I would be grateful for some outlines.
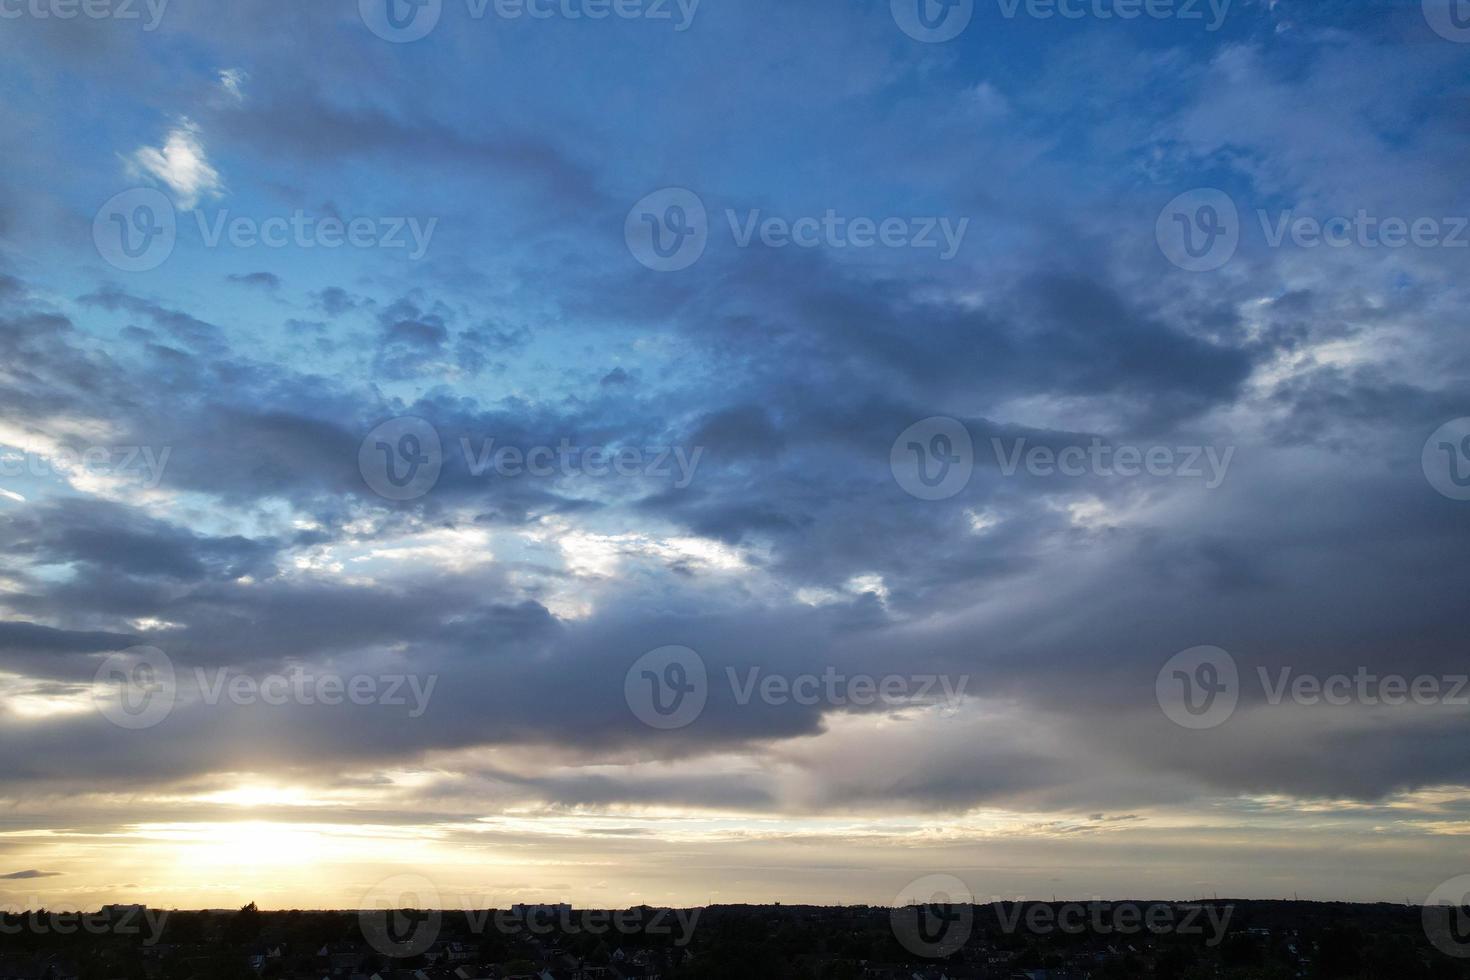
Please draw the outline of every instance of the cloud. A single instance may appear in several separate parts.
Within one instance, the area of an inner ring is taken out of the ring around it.
[[[254,272],[246,274],[232,274],[228,276],[229,281],[244,285],[255,286],[270,290],[280,289],[281,278],[273,273],[265,272]]]
[[[60,873],[50,872],[45,872],[37,870],[27,870],[0,875],[0,880],[24,880],[55,877],[61,876]]]
[[[1038,45],[1015,44],[1005,87],[978,74],[1002,36],[976,30],[949,47],[901,44],[888,15],[752,3],[710,12],[729,29],[680,40],[545,31],[516,38],[446,21],[414,59],[357,31],[287,67],[338,23],[306,7],[267,17],[248,0],[225,11],[184,11],[154,49],[197,65],[246,64],[184,85],[113,32],[0,45],[37,78],[62,62],[96,86],[100,108],[123,120],[194,90],[189,118],[129,161],[190,205],[224,190],[203,143],[230,167],[232,187],[285,213],[442,215],[453,246],[408,269],[385,250],[181,253],[156,275],[86,281],[98,258],[46,243],[0,276],[0,438],[44,460],[63,449],[169,447],[165,478],[147,494],[25,473],[5,479],[0,588],[0,796],[22,800],[11,825],[101,829],[219,813],[176,796],[257,779],[336,788],[349,776],[369,796],[327,808],[343,823],[442,824],[456,840],[575,819],[649,820],[656,840],[716,813],[742,814],[737,865],[770,867],[758,838],[806,835],[819,864],[846,840],[887,835],[1063,838],[1137,832],[1125,845],[1066,856],[1158,870],[1198,844],[1157,830],[1219,820],[1234,833],[1250,810],[1333,805],[1371,819],[1360,854],[1439,846],[1425,821],[1463,822],[1464,806],[1423,800],[1470,795],[1464,728],[1430,711],[1312,713],[1247,692],[1231,724],[1182,739],[1154,703],[1156,670],[1176,651],[1206,642],[1232,650],[1247,677],[1288,665],[1320,672],[1460,673],[1469,514],[1425,485],[1419,453],[1429,431],[1466,410],[1465,291],[1448,250],[1266,250],[1250,240],[1218,275],[1178,276],[1153,241],[1158,208],[1179,190],[1219,182],[1251,206],[1451,213],[1467,135],[1452,51],[1373,33],[1314,35],[1306,12],[1291,45],[1234,43],[1078,27]],[[92,674],[108,651],[157,644],[191,683],[196,670],[436,676],[430,710],[413,719],[378,705],[211,705],[185,698],[158,729],[122,736],[88,706]],[[973,236],[952,264],[914,250],[736,248],[723,232],[727,208],[771,214],[970,215]],[[1005,472],[994,441],[1055,452],[1079,444],[1233,448],[1230,478],[1212,491],[1185,480]],[[738,702],[725,677],[769,673],[969,676],[971,699],[958,708]],[[632,200],[675,183],[699,189],[715,232],[700,263],[676,276],[647,273],[630,258],[621,235]],[[473,449],[674,447],[704,452],[690,486],[655,476],[477,474]],[[716,685],[698,722],[676,733],[646,729],[625,704],[625,671],[645,651],[673,643],[699,650]],[[368,431],[402,414],[429,420],[445,450],[438,482],[423,498],[388,502],[368,487],[358,457]],[[951,500],[919,501],[895,482],[890,455],[899,432],[934,414],[961,421],[977,451],[969,483]],[[24,154],[0,181],[0,223],[15,241],[45,202],[46,173]],[[591,103],[581,94],[633,65],[641,79]],[[467,84],[514,95],[496,103],[444,97]],[[1089,826],[1112,811],[1141,814],[1137,831]],[[606,835],[559,834],[559,848],[606,847]],[[1347,839],[1313,825],[1315,855]],[[63,786],[98,795],[62,805]]]
[[[230,101],[236,104],[243,103],[245,97],[243,91],[243,85],[249,78],[249,74],[238,68],[221,69],[218,74],[220,86]]]
[[[171,189],[179,207],[191,211],[202,196],[218,197],[224,190],[219,174],[207,159],[199,126],[186,118],[169,130],[161,147],[139,147],[129,159],[130,170],[154,176]]]
[[[360,304],[360,299],[355,297],[339,286],[329,286],[319,291],[316,295],[317,304],[329,315],[335,317],[356,309]]]

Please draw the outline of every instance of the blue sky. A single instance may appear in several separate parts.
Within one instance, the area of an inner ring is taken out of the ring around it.
[[[0,883],[5,902],[357,906],[379,881],[410,872],[451,897],[595,902],[890,901],[926,873],[959,872],[977,893],[1419,899],[1455,867],[1469,802],[1462,627],[1469,359],[1464,336],[1470,40],[1444,3],[1203,2],[1124,20],[1113,3],[926,6],[931,17],[970,15],[952,40],[925,40],[902,2],[625,4],[637,17],[506,16],[445,0],[424,37],[395,40],[380,0],[299,4],[105,4],[66,20],[64,0],[0,4],[0,345],[0,541],[0,739],[0,855],[31,877]],[[1233,671],[1230,717],[1173,710],[1174,657],[1201,647]],[[147,661],[167,678],[163,716],[118,724],[111,669]],[[297,676],[364,680],[365,703],[249,699],[250,684]],[[782,698],[781,684],[833,675],[905,682],[894,699]],[[1271,695],[1282,669],[1292,677],[1373,676],[1341,705]],[[700,710],[677,726],[641,700],[644,680],[697,685]],[[1385,675],[1438,680],[1442,698],[1397,707],[1372,697]],[[692,249],[661,261],[645,235],[687,228]],[[740,695],[750,671],[782,682],[763,695]],[[242,677],[241,698],[210,692],[219,677]],[[1156,463],[1115,466],[1119,446]]]

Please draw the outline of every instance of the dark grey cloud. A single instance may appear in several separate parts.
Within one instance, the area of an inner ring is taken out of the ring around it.
[[[319,306],[330,316],[336,317],[356,309],[361,301],[339,286],[331,286],[323,289],[315,295]]]
[[[1247,694],[1240,718],[1216,732],[1181,738],[1152,704],[1155,671],[1175,651],[1204,642],[1230,648],[1244,667],[1461,672],[1466,509],[1434,494],[1419,472],[1419,447],[1438,423],[1461,414],[1469,371],[1452,255],[1341,256],[1342,265],[1248,245],[1220,276],[1180,277],[1150,240],[1159,205],[1205,172],[1268,202],[1310,200],[1438,206],[1464,154],[1463,112],[1403,125],[1402,92],[1440,92],[1453,52],[1438,43],[1415,59],[1339,35],[1316,60],[1295,47],[1229,44],[1192,59],[1112,33],[1059,42],[1047,66],[989,83],[1012,108],[1002,128],[974,114],[974,78],[950,55],[901,49],[881,9],[868,21],[827,10],[722,12],[737,33],[617,50],[673,85],[606,95],[637,110],[607,126],[603,101],[530,120],[547,72],[580,70],[565,56],[535,65],[484,56],[518,78],[504,100],[423,100],[468,37],[448,27],[418,51],[363,47],[353,13],[180,4],[179,37],[228,44],[253,76],[245,106],[210,105],[194,73],[157,67],[120,33],[31,24],[3,46],[31,77],[50,77],[52,56],[86,79],[125,79],[153,105],[197,113],[231,186],[329,213],[442,213],[452,244],[412,271],[366,262],[302,286],[288,358],[250,322],[160,276],[65,291],[0,276],[0,407],[20,432],[173,448],[159,501],[120,490],[101,498],[64,485],[0,511],[0,541],[16,565],[0,630],[0,661],[59,696],[83,694],[102,653],[146,640],[192,668],[399,670],[440,677],[430,712],[182,705],[158,730],[123,737],[92,713],[7,724],[6,782],[163,785],[233,770],[334,776],[451,749],[552,754],[564,768],[535,774],[486,765],[472,791],[573,807],[654,804],[832,813],[891,807],[952,814],[982,803],[1092,811],[1245,793],[1381,800],[1399,791],[1467,782],[1463,725],[1419,716],[1309,718]],[[870,205],[973,211],[978,238],[954,265],[712,245],[700,264],[676,276],[643,271],[620,240],[630,202],[662,183],[698,186],[712,209],[752,206],[752,173]],[[673,642],[699,649],[712,669],[964,673],[1000,725],[931,730],[895,711],[885,743],[851,734],[871,710],[738,703],[720,688],[696,725],[675,734],[643,729],[622,703],[623,672],[641,652]],[[1055,449],[1096,440],[1235,448],[1235,469],[1217,491],[1161,481],[1003,474],[991,439]],[[477,478],[456,447],[493,437],[499,445],[670,445],[706,450],[695,482]],[[424,499],[393,505],[371,494],[356,466],[361,439],[380,421],[407,413],[431,420],[450,450],[440,482]],[[979,452],[970,486],[949,501],[918,502],[896,486],[887,457],[897,433],[930,414],[963,420]],[[382,557],[406,535],[488,529],[514,538],[488,562]],[[816,145],[843,147],[805,175],[758,137],[773,105]],[[681,554],[647,559],[637,535],[747,548],[741,572],[723,577]],[[570,570],[560,544],[625,558],[615,573]],[[829,27],[819,53],[770,28],[775,16]],[[769,772],[718,775],[702,769],[735,752],[769,763]],[[947,88],[875,106],[872,92],[936,78]],[[675,772],[588,775],[592,764],[680,762]],[[0,230],[27,226],[44,193],[14,211],[4,178]],[[104,180],[147,135],[113,133]],[[866,120],[851,143],[811,115]],[[776,39],[743,45],[740,65],[710,59],[734,37]],[[309,53],[312,77],[261,69]],[[905,202],[862,196],[884,174]],[[1355,28],[1359,14],[1292,13]],[[797,80],[849,77],[842,94]],[[584,617],[564,611],[567,592],[589,601]],[[271,181],[251,186],[251,164],[270,163]],[[272,272],[230,279],[275,290]],[[391,179],[356,183],[356,167]]]
[[[245,149],[294,156],[310,166],[335,165],[344,160],[366,158],[409,159],[453,173],[466,166],[488,169],[537,189],[545,199],[560,208],[585,207],[605,199],[597,187],[596,171],[544,135],[503,125],[491,136],[470,133],[420,114],[407,118],[382,106],[346,106],[334,103],[317,92],[295,86],[272,99],[269,92],[216,118],[222,134]]]
[[[112,312],[123,312],[144,317],[185,345],[197,350],[206,351],[221,349],[221,334],[218,327],[179,310],[172,309],[154,301],[134,295],[115,285],[107,284],[77,299],[85,307],[96,307]]]
[[[228,276],[229,281],[243,285],[252,286],[270,290],[277,290],[281,285],[281,278],[273,273],[261,271],[242,274],[232,274]]]
[[[111,575],[164,578],[181,581],[195,581],[218,577],[229,579],[267,570],[269,557],[276,549],[272,542],[252,540],[239,536],[209,539],[117,504],[88,500],[62,500],[40,505],[6,522],[0,533],[7,552],[20,557],[81,566]]]

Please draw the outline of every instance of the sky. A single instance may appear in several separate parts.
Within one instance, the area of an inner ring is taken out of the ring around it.
[[[1042,0],[488,0],[0,1],[0,906],[362,907],[385,889],[448,908],[559,900],[589,906],[765,901],[894,904],[934,873],[957,877],[978,899],[1276,897],[1417,902],[1470,866],[1470,693],[1464,624],[1470,503],[1470,230],[1470,12],[1443,0],[1385,2]]]

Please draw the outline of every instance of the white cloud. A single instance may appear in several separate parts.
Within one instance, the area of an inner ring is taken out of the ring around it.
[[[974,509],[967,509],[965,515],[974,534],[982,534],[1002,523],[1002,519],[992,511],[987,509],[982,511]]]
[[[851,577],[844,585],[845,590],[856,595],[872,594],[881,600],[885,601],[889,598],[890,592],[881,575],[877,574],[864,574]]]
[[[169,131],[162,148],[142,147],[135,151],[129,161],[131,171],[150,174],[165,183],[173,191],[180,208],[192,209],[202,195],[218,196],[223,189],[219,174],[207,160],[198,125],[184,118],[177,126]]]
[[[241,87],[251,77],[244,71],[237,68],[229,68],[219,70],[219,78],[220,86],[234,103],[243,103],[245,97]]]
[[[981,82],[968,91],[972,105],[976,112],[984,119],[999,119],[1008,115],[1010,111],[1010,104],[1006,97],[989,82]]]

